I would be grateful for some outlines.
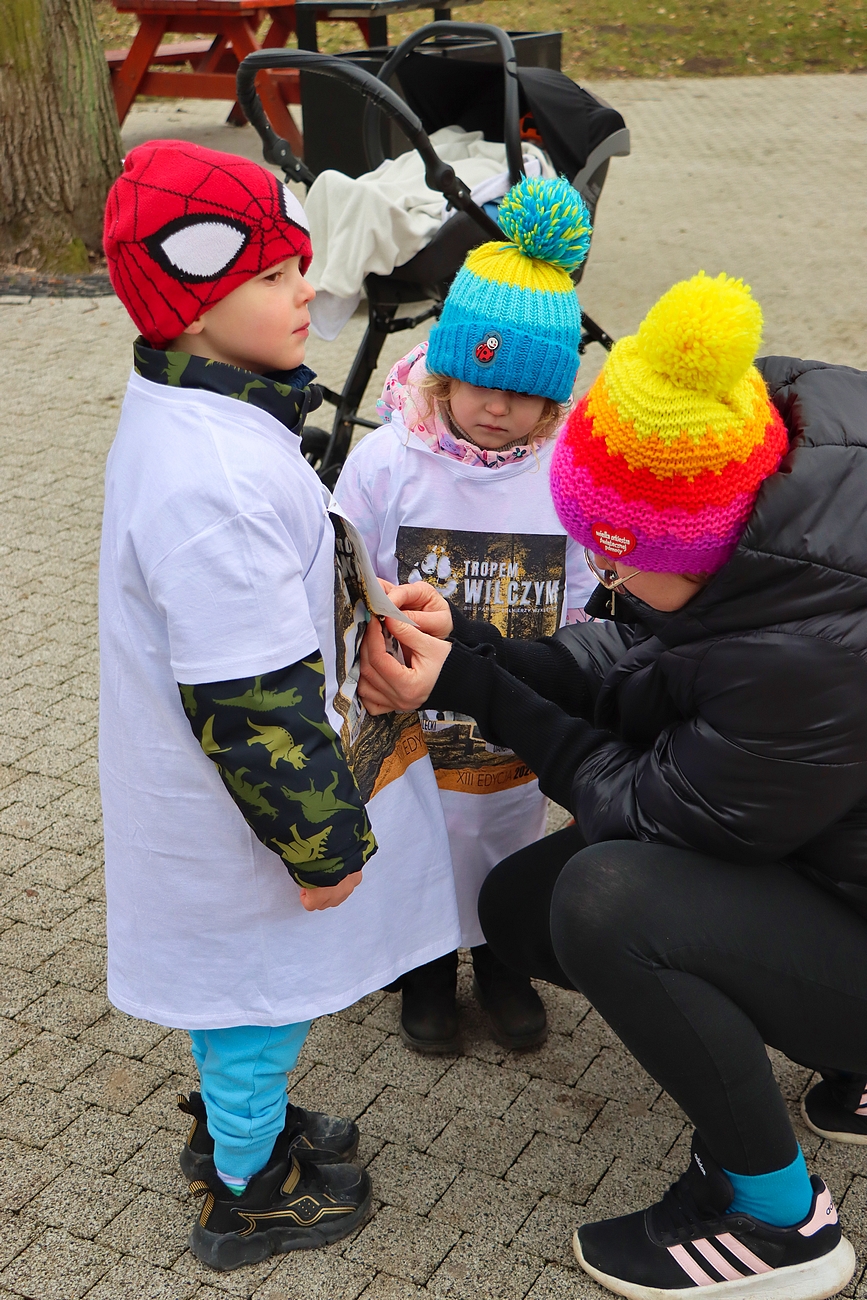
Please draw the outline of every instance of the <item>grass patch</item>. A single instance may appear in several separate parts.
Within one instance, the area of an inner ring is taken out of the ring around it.
[[[537,0],[532,4],[514,0],[485,0],[480,4],[454,10],[454,18],[494,23],[512,30],[563,30],[563,69],[575,78],[747,75],[792,73],[867,72],[867,0],[840,0],[822,5],[815,0],[633,0]],[[116,13],[110,0],[94,0],[100,30],[106,49],[128,44],[138,26],[134,15]],[[320,24],[320,46],[325,51],[358,48],[364,44],[354,23]],[[391,18],[389,27],[392,44],[433,16],[422,11]],[[173,39],[191,39],[186,34]]]

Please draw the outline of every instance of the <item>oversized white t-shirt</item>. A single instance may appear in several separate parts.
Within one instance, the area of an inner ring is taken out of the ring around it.
[[[354,893],[340,907],[308,914],[281,859],[255,837],[192,734],[176,684],[228,680],[275,671],[321,649],[325,664],[329,719],[338,732],[345,723],[346,706],[337,712],[336,635],[341,636],[341,678],[353,665],[344,636],[357,612],[350,610],[335,630],[335,611],[345,606],[345,574],[335,568],[335,538],[323,487],[300,453],[300,440],[266,412],[220,394],[163,386],[132,374],[108,464],[100,573],[100,774],[105,824],[110,1000],[128,1014],[183,1029],[290,1024],[342,1008],[403,972],[456,947],[459,927],[445,825],[437,807],[437,786],[423,742],[414,747],[406,726],[368,727],[365,759],[371,823],[379,845]]]
[[[466,464],[433,450],[408,430],[396,410],[389,423],[364,437],[348,458],[334,493],[363,536],[378,574],[391,582],[428,581],[468,616],[482,618],[496,625],[505,636],[530,638],[553,634],[571,611],[580,611],[596,585],[585,565],[582,549],[564,534],[551,501],[548,473],[555,440],[548,440],[535,457],[493,468]],[[544,835],[548,804],[532,771],[514,754],[484,741],[471,718],[459,714],[428,711],[421,715],[446,817],[459,903],[463,945],[484,943],[477,912],[478,893],[485,876],[498,861]]]

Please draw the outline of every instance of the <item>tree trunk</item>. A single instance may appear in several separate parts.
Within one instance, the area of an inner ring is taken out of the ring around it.
[[[108,71],[96,27],[92,0],[0,0],[0,260],[50,271],[82,272],[88,269],[88,252],[101,250],[102,215],[108,189],[121,168],[121,142]]]

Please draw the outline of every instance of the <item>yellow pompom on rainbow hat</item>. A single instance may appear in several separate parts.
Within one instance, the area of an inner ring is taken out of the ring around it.
[[[648,313],[636,334],[617,341],[600,376],[574,409],[556,446],[551,469],[552,496],[559,518],[569,535],[598,554],[624,560],[645,571],[705,574],[716,571],[729,559],[744,530],[762,481],[776,470],[789,445],[786,430],[753,363],[761,339],[762,314],[747,285],[722,273],[714,279],[702,273],[673,286]]]

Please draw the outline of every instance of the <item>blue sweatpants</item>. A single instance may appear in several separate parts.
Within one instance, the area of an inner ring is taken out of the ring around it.
[[[215,1143],[214,1161],[218,1170],[234,1179],[247,1179],[264,1167],[271,1155],[276,1138],[284,1126],[287,1101],[287,1073],[294,1068],[311,1024],[307,1021],[280,1027],[242,1026],[219,1029],[190,1031],[192,1051],[201,1078],[201,1090],[208,1112],[208,1127]]]

